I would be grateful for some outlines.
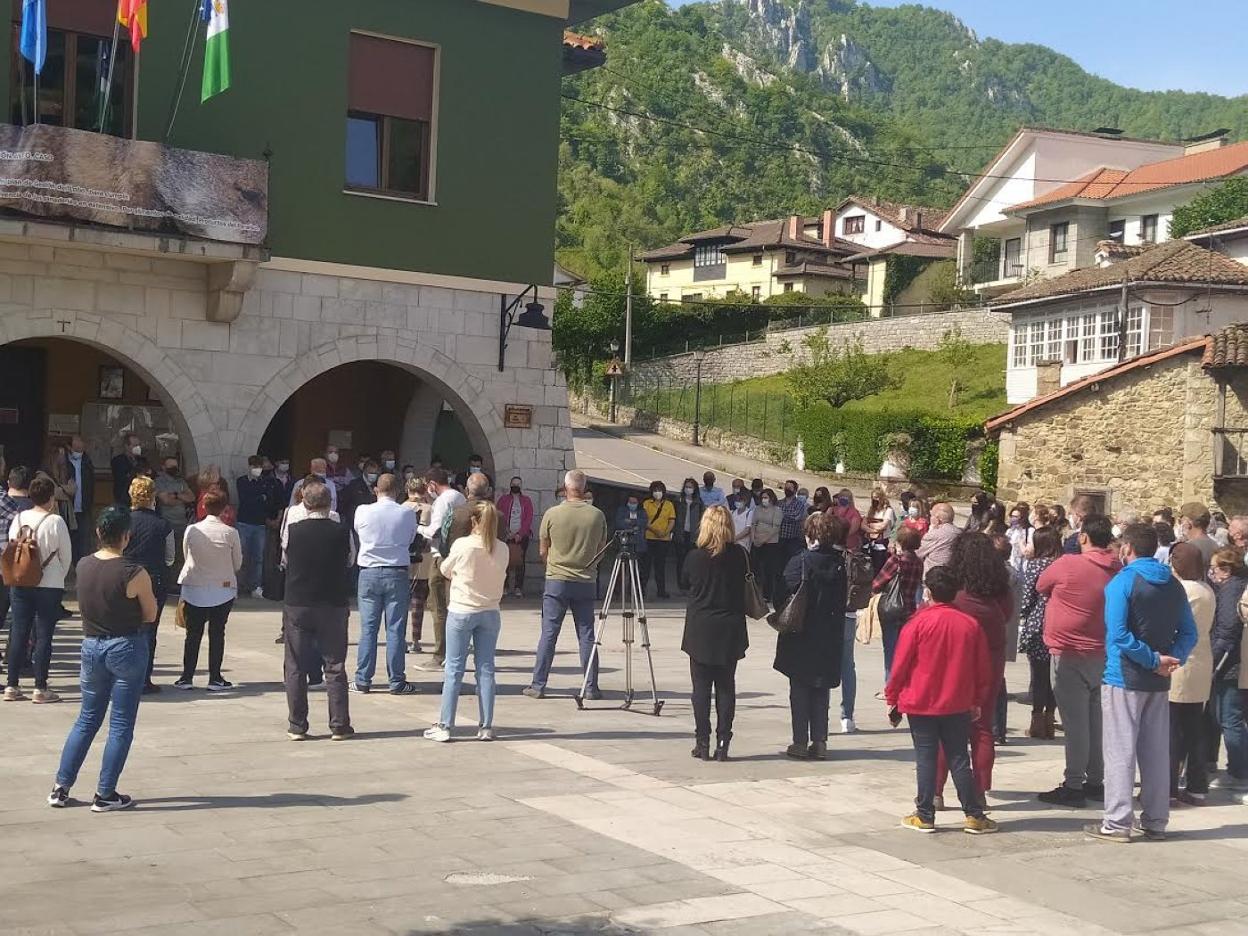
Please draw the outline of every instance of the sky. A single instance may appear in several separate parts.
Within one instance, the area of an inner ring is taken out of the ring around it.
[[[1126,86],[1150,90],[1206,91],[1230,96],[1248,94],[1248,58],[1242,50],[1248,29],[1248,0],[1107,0],[1099,3],[1086,0],[1049,0],[1043,3],[1013,3],[1002,0],[926,0],[925,5],[951,12],[972,28],[981,39],[990,37],[1009,42],[1031,42],[1048,46],[1069,56],[1089,71]],[[871,6],[899,6],[903,0],[867,0]],[[667,0],[673,7],[693,0]]]

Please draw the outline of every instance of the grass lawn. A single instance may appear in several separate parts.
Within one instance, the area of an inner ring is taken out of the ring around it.
[[[1005,384],[1005,345],[976,345],[974,359],[964,372],[965,385],[955,410],[948,408],[948,394],[953,372],[936,351],[907,350],[877,356],[897,382],[895,387],[882,393],[849,403],[843,408],[850,411],[925,410],[934,414],[986,419],[1006,409]],[[718,384],[702,383],[701,423],[773,441],[791,443],[797,440],[794,425],[798,409],[783,374]],[[696,407],[694,382],[679,381],[650,388],[635,388],[634,397],[638,408],[692,423]]]

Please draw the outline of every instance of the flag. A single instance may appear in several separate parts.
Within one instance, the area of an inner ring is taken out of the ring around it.
[[[207,25],[201,95],[201,103],[230,88],[230,62],[228,40],[228,0],[203,0],[202,16]]]
[[[32,63],[35,75],[40,75],[47,56],[47,24],[45,0],[23,0],[23,5],[20,38],[20,52],[23,57]]]
[[[140,50],[141,41],[148,36],[148,19],[147,0],[118,0],[118,22],[130,31],[132,49],[137,55]]]

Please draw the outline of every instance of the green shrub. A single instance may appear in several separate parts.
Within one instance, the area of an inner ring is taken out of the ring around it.
[[[887,437],[902,434],[910,436],[911,473],[914,477],[957,481],[961,479],[965,465],[967,443],[982,434],[982,424],[975,420],[937,417],[918,411],[891,411],[869,412],[839,410],[825,404],[816,404],[803,411],[797,419],[798,430],[802,437],[808,468],[818,471],[832,469],[840,459],[848,471],[874,473],[880,469]]]
[[[988,440],[980,456],[978,465],[981,477],[981,487],[986,491],[995,492],[998,480],[999,456],[999,443],[995,440]]]

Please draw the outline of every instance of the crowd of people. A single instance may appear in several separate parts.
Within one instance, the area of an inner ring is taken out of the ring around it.
[[[423,652],[425,608],[433,618],[433,639],[423,667],[443,672],[442,712],[424,736],[437,743],[452,740],[469,653],[476,671],[479,741],[494,739],[495,657],[505,596],[521,593],[532,538],[544,569],[540,636],[526,697],[545,698],[561,627],[571,611],[588,699],[601,698],[593,652],[599,563],[614,530],[633,533],[643,586],[665,599],[678,587],[686,604],[682,650],[689,656],[695,759],[728,761],[736,706],[736,668],[750,648],[748,619],[768,616],[777,631],[773,668],[789,680],[792,739],[783,755],[800,760],[827,759],[832,692],[840,688],[840,731],[855,733],[855,645],[878,636],[884,648],[884,688],[878,695],[894,725],[907,717],[915,751],[918,795],[905,827],[931,832],[951,774],[969,834],[997,831],[989,812],[996,747],[1006,742],[1006,662],[1022,653],[1029,669],[1030,738],[1064,744],[1065,775],[1038,799],[1061,808],[1105,804],[1089,835],[1108,841],[1164,837],[1171,806],[1201,804],[1212,787],[1248,794],[1247,664],[1243,661],[1248,518],[1217,518],[1202,504],[1104,517],[1087,496],[1063,505],[1003,505],[982,492],[971,499],[969,521],[957,523],[952,503],[875,489],[862,512],[850,490],[808,492],[789,480],[778,493],[758,479],[722,490],[711,472],[671,496],[660,481],[625,499],[608,524],[580,471],[566,473],[557,504],[539,518],[518,477],[499,495],[477,459],[457,478],[441,467],[399,473],[390,451],[348,473],[332,448],[294,479],[286,461],[254,456],[232,502],[218,471],[202,471],[193,491],[167,461],[162,479],[137,471],[127,481],[127,504],[105,509],[96,520],[95,549],[77,559],[76,590],[83,621],[82,710],[67,743],[49,804],[64,806],[89,745],[110,709],[110,738],[93,808],[106,812],[131,803],[116,790],[142,693],[150,691],[157,622],[174,593],[184,641],[178,689],[194,690],[204,630],[208,631],[208,691],[230,691],[224,670],[226,626],[236,597],[249,590],[281,600],[289,738],[310,738],[308,689],[325,687],[331,739],[351,738],[350,693],[373,693],[383,626],[387,691],[394,696],[417,692],[406,670],[408,652]],[[48,682],[51,637],[74,564],[75,530],[58,507],[55,475],[16,468],[0,501],[8,600],[12,605],[5,700],[26,699],[19,680],[28,666],[34,673],[34,703],[60,699]],[[360,625],[354,672],[347,674],[348,622],[354,596]],[[1137,769],[1141,780],[1138,816],[1133,792]]]

